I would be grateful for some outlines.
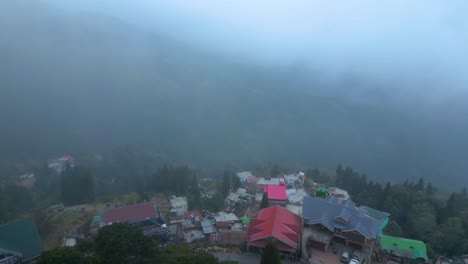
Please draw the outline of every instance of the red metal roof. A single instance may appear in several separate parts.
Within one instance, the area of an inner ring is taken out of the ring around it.
[[[129,222],[141,221],[147,218],[158,217],[158,214],[152,202],[145,202],[147,203],[142,203],[128,206],[115,208],[105,211],[103,217],[103,221],[106,225],[111,222],[118,222],[122,223]]]
[[[301,223],[301,218],[288,210],[278,205],[260,210],[257,218],[252,219],[248,227],[247,236],[246,238],[249,244],[255,246],[264,247],[269,240],[273,238],[282,243],[277,243],[278,248],[283,251],[289,251],[293,252],[297,250],[299,245],[302,222]]]
[[[286,190],[286,186],[282,185],[268,185],[264,186],[264,192],[266,192],[268,197],[268,199],[281,200],[285,200],[287,199]]]
[[[193,216],[194,217],[199,217],[199,220],[202,221],[203,219],[202,215],[199,210],[192,210],[194,211],[189,211],[185,213],[185,219],[189,219]]]
[[[218,228],[225,228],[230,226],[230,222],[226,222],[220,221],[222,222],[216,222],[215,226]]]

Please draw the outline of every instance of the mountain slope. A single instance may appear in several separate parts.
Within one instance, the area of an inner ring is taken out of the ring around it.
[[[422,177],[446,185],[454,183],[467,184],[465,176],[468,145],[466,120],[452,120],[443,116],[432,118],[429,114],[405,113],[385,105],[362,103],[343,97],[328,97],[319,92],[323,84],[306,75],[307,71],[263,67],[236,62],[225,57],[194,49],[167,37],[143,33],[116,19],[92,14],[66,14],[40,3],[4,1],[0,3],[0,30],[3,34],[0,44],[0,118],[2,124],[0,135],[1,155],[5,158],[43,158],[63,152],[98,151],[123,145],[154,150],[169,156],[173,159],[203,166],[222,166],[227,162],[238,163],[275,161],[294,165],[335,167],[339,163],[348,164],[381,180],[397,180]],[[337,87],[328,87],[337,91],[350,84],[345,80]]]

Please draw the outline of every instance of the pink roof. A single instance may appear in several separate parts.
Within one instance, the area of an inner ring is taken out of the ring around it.
[[[288,210],[278,205],[261,209],[256,219],[252,219],[248,227],[246,239],[250,245],[261,247],[264,247],[271,237],[273,237],[282,243],[276,245],[279,247],[281,246],[280,250],[285,251],[294,251],[298,249],[302,225],[301,218]]]
[[[103,217],[103,221],[106,225],[111,222],[119,222],[123,223],[128,222],[132,222],[145,220],[147,218],[158,217],[158,214],[152,202],[145,202],[147,203],[142,203],[128,206],[115,208],[105,211]]]
[[[282,185],[268,185],[264,186],[264,192],[266,192],[268,197],[268,199],[281,200],[285,200],[287,199],[286,190],[286,186]]]

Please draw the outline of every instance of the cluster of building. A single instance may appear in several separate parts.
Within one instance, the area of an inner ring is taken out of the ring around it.
[[[352,200],[347,191],[333,187],[329,188],[313,184],[317,187],[314,197],[308,194],[303,188],[305,177],[304,173],[285,175],[281,178],[258,178],[247,172],[241,172],[238,176],[244,188],[248,190],[255,190],[255,200],[253,208],[250,212],[253,216],[246,228],[246,235],[242,244],[245,250],[253,252],[261,252],[268,242],[274,241],[283,256],[288,256],[292,259],[312,260],[315,252],[336,252],[339,244],[343,248],[350,249],[360,252],[360,256],[369,262],[372,250],[377,247],[386,253],[382,263],[389,261],[400,263],[411,261],[411,263],[424,263],[428,260],[425,243],[419,241],[383,235],[383,230],[389,220],[389,214],[364,206],[357,206]],[[269,207],[259,210],[259,206],[265,194],[268,199]]]
[[[100,228],[117,223],[128,223],[140,227],[145,235],[152,237],[158,240],[163,240],[167,237],[168,233],[167,225],[157,206],[152,201],[120,207],[110,203],[106,208],[98,212],[98,213],[93,219],[90,225],[90,236],[96,237]]]
[[[170,209],[167,216],[162,215],[157,205],[152,202],[147,202],[124,206],[109,204],[94,217],[90,225],[90,236],[97,236],[100,228],[117,223],[129,223],[142,229],[143,233],[160,241],[164,244],[184,242],[188,243],[203,241],[218,245],[232,245],[237,246],[245,251],[261,253],[268,243],[274,242],[283,257],[293,260],[311,260],[317,252],[335,252],[338,245],[344,248],[351,248],[362,252],[362,258],[369,262],[374,248],[378,248],[385,252],[381,263],[426,263],[428,259],[425,244],[420,241],[383,235],[383,230],[389,220],[389,214],[364,206],[357,206],[346,191],[336,188],[317,187],[315,195],[309,195],[303,188],[305,177],[303,173],[284,175],[280,178],[257,178],[249,172],[240,172],[238,176],[242,187],[226,196],[224,210],[220,212],[212,212],[205,210],[189,210],[187,197],[169,196]],[[10,227],[0,226],[0,264],[19,263],[12,260],[25,260],[36,257],[42,250],[37,231],[31,220],[22,222],[12,223]],[[24,238],[16,237],[15,230],[29,231],[28,239],[32,243],[21,243]],[[268,202],[268,207],[260,209],[260,204],[266,195]],[[27,244],[31,248],[21,248]],[[442,258],[439,263],[445,263]]]
[[[248,221],[246,218],[240,218],[235,214],[226,210],[216,213],[205,210],[198,210],[188,211],[187,200],[185,197],[170,197],[170,214],[169,235],[167,243],[185,242],[189,243],[197,241],[211,241],[212,243],[226,245],[241,245],[245,232],[245,226]],[[235,198],[231,195],[232,200],[242,200],[244,196],[241,194]]]

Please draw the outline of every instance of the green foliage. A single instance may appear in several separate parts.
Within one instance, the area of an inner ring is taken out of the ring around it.
[[[267,193],[264,193],[261,201],[260,208],[261,209],[269,207],[269,203]]]
[[[33,198],[31,192],[27,189],[23,187],[17,185],[12,183],[5,185],[2,191],[2,187],[0,185],[0,198],[4,198],[0,202],[0,207],[3,207],[3,211],[0,214],[0,218],[10,219],[16,215],[22,212],[32,209],[34,205]]]
[[[52,219],[52,215],[48,213],[46,208],[37,208],[36,210],[35,208],[33,215],[34,221],[36,225],[41,236],[41,237],[45,237],[50,231],[51,233],[54,224],[54,220]]]
[[[312,169],[307,169],[305,173],[305,175],[309,178],[314,182],[322,184],[330,184],[332,183],[332,179],[331,178],[327,173],[316,168]]]
[[[174,166],[166,164],[160,168],[151,176],[150,183],[150,190],[158,192],[168,192],[172,194],[179,195],[186,195],[189,189],[189,185],[191,177],[193,173],[188,166]]]
[[[122,197],[122,201],[123,203],[128,205],[133,204],[137,202],[141,202],[142,200],[142,198],[139,193],[133,192],[127,194]]]
[[[198,178],[196,174],[193,174],[191,179],[189,187],[189,191],[187,195],[188,197],[188,202],[189,210],[193,210],[201,207],[201,199],[200,190],[198,186]]]
[[[275,245],[274,242],[269,242],[266,247],[265,247],[261,257],[261,264],[280,264],[281,262],[280,254],[279,251]]]
[[[41,264],[86,264],[90,263],[83,254],[76,249],[72,247],[63,247],[61,248],[57,248],[44,252],[41,256],[38,263]]]
[[[6,202],[6,195],[2,187],[0,185],[0,223],[6,222],[8,220],[9,216],[9,215]]]
[[[241,184],[240,180],[237,176],[236,174],[232,173],[231,174],[231,180],[232,190],[235,191],[239,188],[240,188]]]
[[[109,226],[104,227],[99,230],[99,235],[96,241],[96,252],[100,258],[102,264],[129,264],[133,263],[137,264],[144,263],[150,263],[158,257],[159,253],[155,241],[148,237],[144,236],[142,232],[138,227],[127,224],[116,223]]]
[[[150,238],[144,236],[139,228],[126,224],[114,224],[100,230],[99,236],[96,241],[90,240],[79,240],[77,245],[73,248],[68,247],[62,248],[58,248],[44,252],[40,259],[39,264],[105,264],[109,263],[118,264],[156,264],[160,263],[171,264],[219,264],[218,259],[211,254],[204,252],[194,252],[185,244],[173,244],[161,251],[155,242]]]
[[[86,255],[91,255],[95,254],[95,250],[96,244],[94,240],[90,239],[82,239],[78,240],[77,244],[75,247],[78,251]]]
[[[184,244],[176,244],[168,247],[164,253],[163,258],[163,263],[172,264],[219,264],[218,260],[211,254],[204,252],[194,252]]]
[[[435,194],[436,193],[436,189],[433,187],[432,183],[429,182],[426,187],[426,195],[430,196]]]
[[[396,221],[392,220],[391,220],[385,228],[384,231],[385,234],[393,236],[401,237],[403,234],[403,232],[400,226]]]
[[[47,162],[44,162],[40,167],[35,170],[36,183],[35,184],[37,190],[41,197],[47,198],[46,197],[51,195],[51,192],[53,192],[54,178],[55,178],[53,174],[48,167],[48,166]]]
[[[446,202],[433,195],[437,192],[430,182],[426,185],[421,177],[416,184],[406,181],[402,184],[392,185],[388,182],[383,190],[380,184],[369,181],[363,176],[349,168],[343,169],[340,165],[337,170],[336,181],[337,186],[347,190],[357,204],[366,205],[390,213],[392,219],[384,230],[386,234],[411,238],[424,241],[433,252],[433,255],[443,254],[448,256],[459,255],[468,250],[468,196],[465,190],[452,193]]]
[[[278,164],[273,164],[273,166],[271,166],[269,174],[270,177],[276,177],[281,173],[281,169]]]
[[[229,193],[231,189],[231,176],[229,172],[230,171],[224,170],[222,180],[221,182],[220,191],[223,197],[226,197]]]
[[[81,166],[77,166],[72,169],[68,163],[66,167],[61,176],[61,196],[64,204],[69,205],[88,203],[95,201],[95,188],[94,177],[89,169]]]
[[[224,199],[221,195],[220,193],[216,193],[212,198],[207,198],[203,199],[202,203],[204,208],[210,211],[217,211],[221,210],[224,206]]]

